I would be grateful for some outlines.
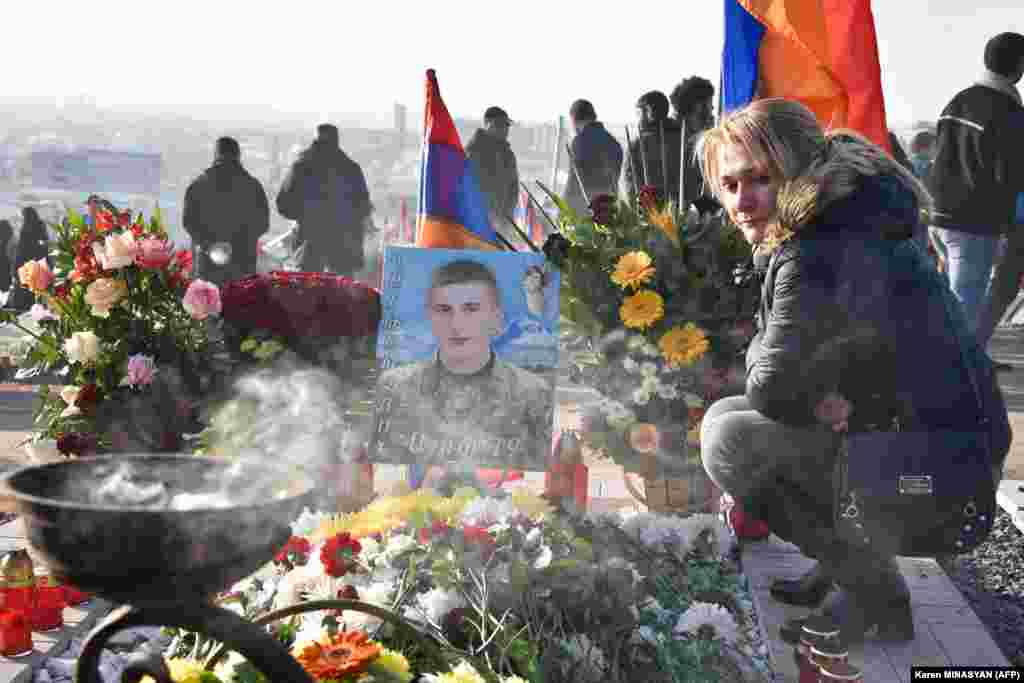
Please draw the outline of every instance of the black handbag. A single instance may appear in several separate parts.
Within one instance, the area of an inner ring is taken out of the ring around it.
[[[870,431],[845,435],[841,441],[836,488],[836,530],[839,537],[854,546],[868,546],[885,555],[935,557],[968,552],[983,542],[992,530],[996,509],[997,482],[994,476],[990,429],[976,375],[960,345],[960,351],[979,409],[980,420],[974,430],[903,431],[897,419],[890,431]],[[947,317],[951,315],[946,299]]]

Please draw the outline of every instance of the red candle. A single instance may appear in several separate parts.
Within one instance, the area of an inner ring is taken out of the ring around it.
[[[37,583],[35,604],[30,613],[32,629],[38,632],[43,632],[58,629],[63,626],[63,610],[66,604],[64,587],[49,576],[40,576]]]
[[[31,631],[29,621],[26,617],[24,612],[7,609],[0,609],[0,654],[6,657],[18,657],[31,654],[34,650],[31,637]]]

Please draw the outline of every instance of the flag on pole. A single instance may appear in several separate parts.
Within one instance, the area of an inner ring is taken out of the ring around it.
[[[856,130],[876,144],[891,152],[887,126],[875,28],[870,0],[725,0],[725,43],[723,51],[720,94],[722,111],[727,112],[745,106],[755,99],[782,97],[799,101],[813,111],[824,128],[846,127]]]
[[[420,190],[417,223],[416,246],[431,248],[494,250],[500,249],[497,235],[490,222],[486,201],[479,186],[473,164],[466,156],[453,121],[441,97],[435,71],[431,69],[426,72],[426,103],[424,119],[424,143],[422,152]]]

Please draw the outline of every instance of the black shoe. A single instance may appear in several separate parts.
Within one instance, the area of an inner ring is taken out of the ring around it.
[[[819,604],[826,596],[833,586],[833,581],[831,576],[823,565],[819,562],[810,570],[796,580],[778,579],[773,582],[770,588],[771,595],[779,602],[797,606],[814,606]]]

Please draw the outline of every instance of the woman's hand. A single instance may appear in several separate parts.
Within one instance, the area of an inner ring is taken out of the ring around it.
[[[849,401],[839,394],[833,392],[825,395],[817,405],[814,412],[817,420],[821,423],[831,426],[832,430],[838,432],[846,432],[849,427],[849,419],[853,412],[853,406]]]

